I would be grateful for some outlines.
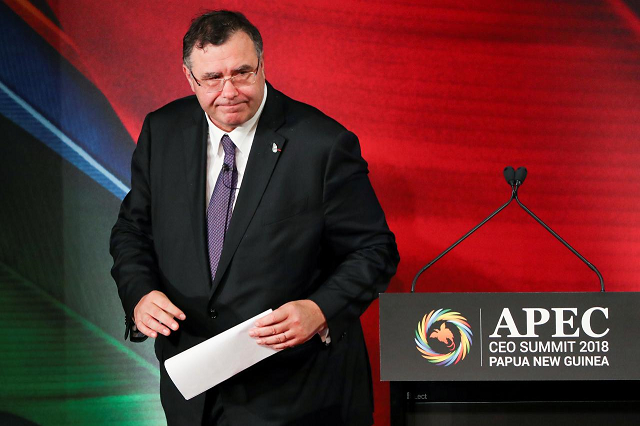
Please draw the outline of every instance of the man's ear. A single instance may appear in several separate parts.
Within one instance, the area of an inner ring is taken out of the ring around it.
[[[195,93],[195,86],[196,84],[192,77],[191,72],[188,67],[184,64],[183,65],[183,72],[185,76],[192,91]]]

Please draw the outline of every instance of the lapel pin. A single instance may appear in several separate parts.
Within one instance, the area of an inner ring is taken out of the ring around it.
[[[272,148],[272,152],[274,153],[281,152],[281,149],[279,148],[278,147],[275,143],[273,143]]]

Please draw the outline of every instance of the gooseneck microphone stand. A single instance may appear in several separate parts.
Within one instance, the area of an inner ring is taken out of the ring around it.
[[[512,166],[507,166],[503,172],[505,179],[512,189],[511,196],[508,201],[450,246],[420,270],[416,275],[413,280],[410,292],[414,293],[418,277],[445,255],[505,208],[515,199],[519,206],[557,239],[592,270],[595,272],[599,279],[600,283],[601,292],[605,292],[603,277],[595,266],[588,261],[570,245],[523,204],[518,197],[518,189],[523,183],[527,175],[527,169],[523,167],[519,167],[515,172]]]
[[[514,187],[515,199],[519,206],[542,226],[550,233],[583,262],[593,271],[595,272],[599,279],[600,283],[601,292],[605,292],[605,288],[603,278],[601,274],[595,266],[588,261],[568,243],[547,225],[540,219],[521,202],[518,197],[518,188],[522,185],[527,174],[526,168],[520,167],[516,172],[516,181]]]

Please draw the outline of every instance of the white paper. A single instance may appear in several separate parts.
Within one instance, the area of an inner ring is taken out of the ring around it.
[[[269,347],[258,345],[253,337],[249,336],[249,330],[254,327],[255,321],[271,312],[270,309],[165,361],[165,367],[168,374],[178,389],[187,400],[192,398],[275,353],[280,351]]]

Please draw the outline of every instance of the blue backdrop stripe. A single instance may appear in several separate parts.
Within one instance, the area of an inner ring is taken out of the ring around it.
[[[121,199],[128,193],[129,188],[59,129],[0,81],[0,112],[5,116],[31,134],[116,196]]]

